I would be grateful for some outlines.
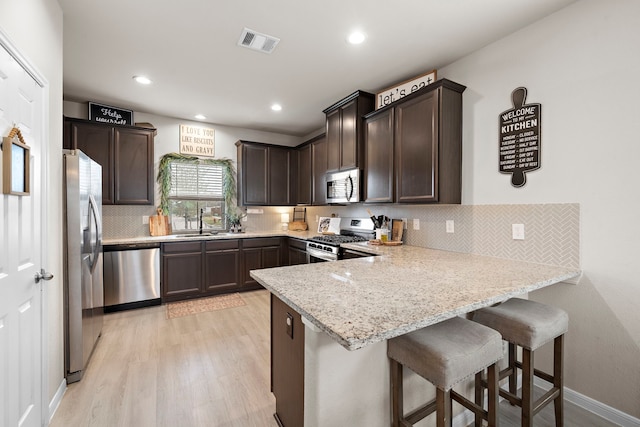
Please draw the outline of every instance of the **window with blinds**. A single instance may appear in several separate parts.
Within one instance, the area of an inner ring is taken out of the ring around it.
[[[170,166],[171,176],[171,189],[169,194],[169,198],[187,198],[194,199],[223,200],[223,167],[218,165],[214,165],[183,163],[172,162]]]
[[[226,229],[226,223],[223,187],[224,183],[224,166],[182,162],[171,162],[170,167],[171,184],[168,196],[169,202],[169,217],[173,232],[182,233],[192,231],[197,233],[200,229],[200,221],[202,220],[202,232],[222,230]]]

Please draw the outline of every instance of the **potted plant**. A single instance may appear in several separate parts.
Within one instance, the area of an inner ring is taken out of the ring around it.
[[[229,226],[229,232],[242,232],[241,220],[246,217],[246,213],[234,208],[229,210],[226,214],[226,216]]]

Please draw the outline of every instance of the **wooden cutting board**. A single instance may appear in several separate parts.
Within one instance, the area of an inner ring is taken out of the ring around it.
[[[398,219],[393,219],[392,222],[392,229],[391,240],[395,242],[402,241],[404,227],[404,223],[402,220]]]
[[[171,231],[169,223],[167,216],[162,214],[162,212],[160,208],[157,209],[157,215],[149,216],[149,227],[151,236],[159,236],[170,235]]]

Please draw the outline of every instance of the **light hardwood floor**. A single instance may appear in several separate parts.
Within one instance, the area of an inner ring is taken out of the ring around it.
[[[242,293],[246,306],[209,312],[167,320],[165,305],[105,315],[105,322],[99,343],[82,380],[69,386],[52,421],[51,427],[88,426],[104,427],[125,426],[168,426],[272,427],[277,425],[273,417],[276,402],[270,391],[269,293],[265,291]]]
[[[102,336],[82,381],[70,385],[51,423],[51,427],[130,427],[159,426],[178,427],[277,427],[274,417],[275,400],[270,391],[269,293],[265,290],[241,294],[247,305],[167,320],[165,305],[116,313],[106,314]],[[573,405],[566,404],[566,427],[597,427],[614,426]],[[516,410],[503,402],[500,417],[501,426],[519,426]],[[554,427],[552,408],[547,408],[535,418],[535,427]]]

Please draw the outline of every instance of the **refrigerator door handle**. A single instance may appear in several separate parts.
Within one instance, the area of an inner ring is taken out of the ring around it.
[[[90,210],[92,214],[91,216],[96,228],[96,235],[95,242],[91,241],[92,247],[92,254],[90,268],[92,275],[98,263],[102,243],[101,240],[101,222],[100,217],[97,211],[97,204],[93,196],[94,195],[89,195],[89,202]]]

